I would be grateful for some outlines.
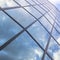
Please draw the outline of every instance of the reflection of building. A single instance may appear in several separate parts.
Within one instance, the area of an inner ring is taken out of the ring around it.
[[[55,60],[55,52],[56,54],[59,50],[60,52],[60,43],[59,41],[60,37],[59,39],[60,35],[60,25],[59,16],[56,17],[56,14],[59,15],[60,11],[58,11],[58,9],[52,4],[48,1],[46,0],[47,1],[37,0],[15,0],[17,1],[13,0],[13,1],[8,0],[7,4],[5,1],[5,5],[7,6],[3,6],[3,4],[1,8],[0,6],[0,23],[1,21],[0,27],[1,31],[0,29],[0,51],[1,49],[0,55],[0,59],[3,60]],[[11,3],[8,3],[9,2]]]

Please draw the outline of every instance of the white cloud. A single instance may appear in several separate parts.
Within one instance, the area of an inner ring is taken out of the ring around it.
[[[53,56],[54,60],[60,60],[60,50],[59,50],[53,54]]]

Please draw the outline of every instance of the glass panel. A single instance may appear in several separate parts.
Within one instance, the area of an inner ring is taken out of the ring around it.
[[[42,4],[43,4],[47,1],[46,0],[42,1],[43,0],[36,0]]]
[[[39,3],[35,0],[31,0],[37,3],[38,5]]]
[[[60,32],[60,28],[55,22],[55,25],[54,25],[56,29]]]
[[[0,12],[0,47],[2,45],[8,40],[15,35],[23,29],[17,25],[14,21],[11,20],[13,19],[11,19],[5,14],[1,11]]]
[[[42,4],[48,9],[51,10],[52,9],[49,4],[50,3],[46,2]]]
[[[36,3],[42,7],[44,8],[42,9],[46,9],[44,10],[48,11],[43,5],[45,4],[41,1],[43,0],[37,1],[39,0],[34,0],[35,2]],[[45,2],[45,1],[44,0],[44,2]],[[43,3],[43,4],[42,5],[42,3]]]
[[[50,10],[45,4],[41,4],[48,10]]]
[[[55,9],[56,10],[54,6],[50,3],[47,1],[45,1],[47,2],[43,4],[46,8],[53,11],[54,12],[53,10]]]
[[[4,8],[7,7],[11,7],[18,6],[13,0],[0,0],[0,6]]]
[[[5,49],[1,51],[0,54],[0,59],[3,60],[41,60],[41,59],[43,52],[38,46],[30,37],[25,31],[24,33],[23,33],[14,41],[5,48],[3,48]],[[14,48],[13,49],[13,47],[14,47]],[[12,48],[12,49],[11,50],[11,48]]]
[[[45,14],[46,17],[50,22],[52,25],[54,22],[54,20],[47,14]]]
[[[48,13],[55,21],[55,18],[52,13],[48,12]]]
[[[45,29],[37,22],[31,26],[28,30],[31,34],[40,44],[43,48],[45,48],[49,37],[49,35]]]
[[[32,4],[36,4],[31,0],[26,0]]]
[[[37,18],[41,17],[42,16],[41,13],[40,13],[35,9],[31,6],[32,7],[25,7],[25,9],[26,9]]]
[[[53,14],[53,15],[56,19],[56,11],[52,10],[49,11]]]
[[[19,8],[17,9],[7,10],[8,13],[15,19],[23,26],[26,27],[35,20],[34,17],[33,17],[27,12],[21,8]]]
[[[55,58],[57,57],[58,58],[59,57],[60,58],[59,56],[60,52],[59,54],[60,48],[60,46],[51,38],[50,44],[49,45],[48,52],[54,60],[60,60]]]
[[[55,21],[59,24],[60,27],[60,22],[56,19]]]
[[[47,20],[45,17],[42,17],[40,20],[40,22],[47,28],[45,29],[49,29],[47,30],[51,32],[52,26]]]
[[[60,40],[59,41],[60,36],[60,35],[54,28],[52,34],[53,36],[59,43],[60,44],[60,42],[59,42]]]
[[[16,1],[23,6],[25,6],[30,5],[24,0],[14,0]]]
[[[46,54],[44,60],[51,60]]]
[[[56,17],[60,22],[60,11],[56,10]]]
[[[43,14],[46,12],[43,10],[43,9],[36,5],[35,7]]]
[[[40,4],[40,6],[46,10],[47,11],[49,11],[45,6]]]

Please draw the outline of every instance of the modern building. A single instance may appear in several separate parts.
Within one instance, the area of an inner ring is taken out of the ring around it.
[[[52,3],[47,0],[4,0],[6,1],[2,0],[0,2],[0,60],[58,60],[60,59],[59,55],[60,57],[60,12]]]

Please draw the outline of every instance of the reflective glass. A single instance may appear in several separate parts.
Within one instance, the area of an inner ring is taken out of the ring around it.
[[[48,13],[55,21],[55,18],[52,13],[48,12]]]
[[[55,22],[55,25],[54,25],[56,29],[60,32],[60,28]]]
[[[52,26],[45,17],[42,17],[39,21],[44,25],[49,32],[51,32]]]
[[[48,10],[50,10],[45,4],[41,4]]]
[[[49,55],[45,55],[45,56],[44,60],[50,60],[52,59],[47,56]]]
[[[47,9],[46,8],[44,5],[39,4],[41,7],[47,11],[50,11]]]
[[[49,35],[45,29],[37,22],[34,24],[29,28],[28,29],[28,30],[31,34],[40,44],[44,49],[46,45],[49,37]]]
[[[21,6],[25,6],[30,5],[24,0],[14,0],[17,1]]]
[[[60,46],[54,41],[54,39],[51,38],[50,44],[49,44],[48,52],[52,58],[55,60],[55,59],[58,60],[58,59],[55,58],[58,57],[58,56],[60,54],[59,51],[60,51]],[[58,54],[59,53],[59,54]]]
[[[9,7],[13,7],[18,6],[13,0],[0,0],[0,6],[3,8]]]
[[[26,0],[32,4],[36,4],[31,0]]]
[[[14,21],[11,20],[13,19],[11,19],[5,14],[1,11],[0,12],[0,47],[2,45],[11,38],[23,29],[17,25]]]
[[[16,37],[18,38],[14,40],[16,41],[14,41],[1,51],[0,55],[0,59],[3,60],[11,60],[9,59],[14,60],[41,60],[41,59],[43,52],[38,46],[30,37],[25,31],[24,33],[23,33],[18,37]]]
[[[52,35],[58,42],[60,45],[60,41],[59,43],[60,39],[59,41],[60,35],[54,28],[52,34]]]
[[[19,8],[17,9],[7,10],[7,11],[15,20],[16,18],[16,22],[17,20],[22,26],[26,27],[30,24],[35,20],[34,17],[33,17],[27,12],[21,8]]]
[[[28,1],[24,0],[0,0],[0,7],[3,7],[1,8],[3,9],[0,8],[0,60],[42,60],[43,55],[45,51],[46,50],[47,53],[45,53],[44,60],[60,60],[60,26],[59,28],[60,24],[60,13],[49,1],[45,0],[26,0]],[[48,47],[47,50],[46,49],[47,46]],[[55,25],[54,22],[55,22],[56,22]],[[23,29],[21,28],[22,26],[23,28]],[[52,27],[54,28],[52,30]],[[54,23],[54,27],[53,26],[53,25]],[[52,31],[52,34],[51,32]],[[54,59],[51,59],[52,58]]]
[[[32,0],[32,1],[38,3],[36,4],[40,4],[35,0]]]
[[[35,6],[42,14],[46,13],[44,10],[37,5]]]
[[[56,21],[59,26],[60,26],[60,22],[56,19],[55,21]]]
[[[50,22],[52,25],[54,22],[54,21],[47,13],[45,16]]]
[[[55,18],[56,18],[56,12],[54,10],[50,10],[50,11]]]
[[[25,7],[25,9],[26,9],[37,18],[41,17],[42,16],[41,13],[40,13],[35,9],[31,6],[32,7]]]

